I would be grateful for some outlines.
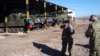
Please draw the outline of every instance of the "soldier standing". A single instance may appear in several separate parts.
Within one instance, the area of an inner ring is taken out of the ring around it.
[[[64,26],[62,34],[62,48],[61,55],[64,56],[65,56],[65,54],[67,46],[68,44],[68,48],[69,56],[71,56],[71,52],[73,43],[73,39],[72,36],[74,33],[75,32],[73,27],[71,23],[72,23],[72,20],[70,18],[68,21]]]
[[[85,35],[86,37],[90,37],[89,44],[90,49],[90,53],[89,56],[93,56],[94,51],[94,47],[95,43],[94,45],[95,39],[94,33],[95,33],[93,28],[93,24],[98,21],[98,17],[97,19],[96,15],[91,15],[89,20],[91,23],[89,25],[87,30],[86,31]]]

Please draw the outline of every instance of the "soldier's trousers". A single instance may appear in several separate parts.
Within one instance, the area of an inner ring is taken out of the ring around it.
[[[73,38],[66,38],[68,39],[63,39],[62,42],[62,51],[60,52],[62,52],[62,56],[63,56],[63,54],[65,54],[67,47],[68,45],[68,48],[69,56],[71,56],[71,51],[73,43]]]

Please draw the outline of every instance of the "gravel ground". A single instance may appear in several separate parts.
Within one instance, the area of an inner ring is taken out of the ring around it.
[[[62,29],[61,29],[57,26],[55,27],[51,27],[47,29],[45,29],[35,30],[27,34],[19,33],[9,33],[11,34],[7,33],[0,33],[0,56],[60,56],[61,46],[61,37]],[[74,39],[74,43],[72,52],[72,56],[89,56],[89,50],[88,43],[89,39],[84,36],[84,33],[87,27],[87,24],[77,24],[76,28],[76,32],[73,37]],[[68,52],[66,52],[66,55],[68,55]]]

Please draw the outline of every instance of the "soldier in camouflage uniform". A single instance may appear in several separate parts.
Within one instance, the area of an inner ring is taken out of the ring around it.
[[[70,18],[68,21],[64,26],[62,34],[62,49],[61,54],[62,52],[61,56],[65,56],[65,54],[67,46],[68,46],[68,48],[69,56],[71,56],[72,44],[73,46],[73,40],[72,35],[75,33],[74,28],[72,25],[72,21],[73,22]]]
[[[90,53],[89,56],[98,56],[97,52],[96,54],[94,53],[98,50],[95,49],[96,47],[95,48],[96,44],[96,37],[97,33],[95,33],[96,31],[96,27],[95,27],[98,21],[97,17],[95,15],[91,15],[89,21],[92,23],[90,24],[89,24],[88,28],[85,34],[87,36],[85,37],[90,37],[89,44],[90,49]]]

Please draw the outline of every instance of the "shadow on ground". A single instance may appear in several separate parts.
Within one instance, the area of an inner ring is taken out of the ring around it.
[[[89,44],[84,45],[80,44],[75,44],[75,45],[84,47],[85,48],[89,48]]]
[[[36,48],[41,49],[41,52],[47,54],[49,56],[61,56],[61,52],[57,50],[51,48],[44,44],[41,44],[33,42],[33,46],[38,47]],[[66,54],[66,56],[67,56],[67,55]]]

